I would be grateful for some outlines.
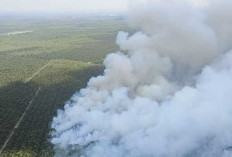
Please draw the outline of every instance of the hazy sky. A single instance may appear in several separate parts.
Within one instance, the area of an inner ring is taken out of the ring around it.
[[[0,0],[0,12],[10,12],[14,11],[15,12],[32,12],[30,11],[37,12],[89,12],[110,11],[115,12],[125,11],[129,0]]]

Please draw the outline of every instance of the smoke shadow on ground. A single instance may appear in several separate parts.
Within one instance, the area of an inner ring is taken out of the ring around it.
[[[56,81],[57,77],[61,77],[62,73],[56,75],[52,70],[44,72],[48,74],[41,76],[43,77],[38,76],[38,79],[32,80],[31,82],[25,83],[21,81],[15,82],[1,88],[0,89],[0,148],[2,146],[12,130],[14,126],[22,115],[31,100],[35,94],[37,89],[41,87],[39,94],[35,98],[32,104],[24,118],[18,128],[16,129],[5,150],[3,156],[11,156],[16,154],[20,155],[21,154],[29,156],[53,156],[53,145],[49,142],[51,129],[51,122],[53,118],[57,113],[57,109],[63,109],[65,102],[69,100],[72,95],[77,91],[86,86],[89,79],[93,76],[97,76],[103,72],[103,66],[99,65],[91,65],[78,70],[71,70],[65,73],[64,78],[60,79],[62,81]],[[49,80],[47,75],[50,75]]]

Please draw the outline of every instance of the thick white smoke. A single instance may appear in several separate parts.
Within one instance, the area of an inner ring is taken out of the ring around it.
[[[232,51],[230,51],[232,44],[232,0],[209,0],[197,5],[191,1],[177,0],[155,0],[132,5],[128,16],[133,27],[142,30],[130,36],[127,32],[120,32],[117,38],[117,43],[124,53],[120,52],[109,54],[104,61],[105,70],[103,75],[90,79],[87,87],[74,95],[65,106],[64,111],[59,111],[57,117],[54,118],[52,126],[55,130],[52,141],[57,151],[56,156],[116,157],[225,157],[232,156],[232,59]]]

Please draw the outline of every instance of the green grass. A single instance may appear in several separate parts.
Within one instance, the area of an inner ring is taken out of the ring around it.
[[[0,34],[18,31],[23,31],[34,30],[30,33],[20,34],[10,36],[4,35],[0,36],[0,149],[14,126],[22,115],[38,88],[41,87],[41,90],[35,99],[21,123],[15,131],[2,156],[53,156],[52,147],[53,147],[49,141],[51,128],[50,127],[52,119],[56,114],[57,109],[62,109],[66,101],[77,91],[86,86],[89,79],[93,76],[97,76],[103,72],[102,62],[104,58],[108,53],[119,49],[115,44],[115,39],[116,35],[119,30],[128,30],[127,26],[124,20],[106,17],[108,18],[101,17],[93,20],[75,19],[64,19],[60,18],[56,20],[38,19],[8,20],[0,23]],[[44,66],[46,66],[28,82],[24,82]]]

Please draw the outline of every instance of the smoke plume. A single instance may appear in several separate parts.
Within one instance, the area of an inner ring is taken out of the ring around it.
[[[199,3],[181,0],[152,0],[132,3],[128,15],[131,26],[140,31],[131,35],[125,32],[118,32],[117,42],[122,52],[112,53],[107,56],[104,62],[105,67],[104,74],[90,79],[87,87],[77,92],[65,106],[63,111],[58,111],[58,115],[53,120],[52,126],[55,130],[52,141],[56,149],[56,156],[116,157],[220,157],[227,157],[232,156],[232,60],[232,42],[232,0],[203,0]]]

